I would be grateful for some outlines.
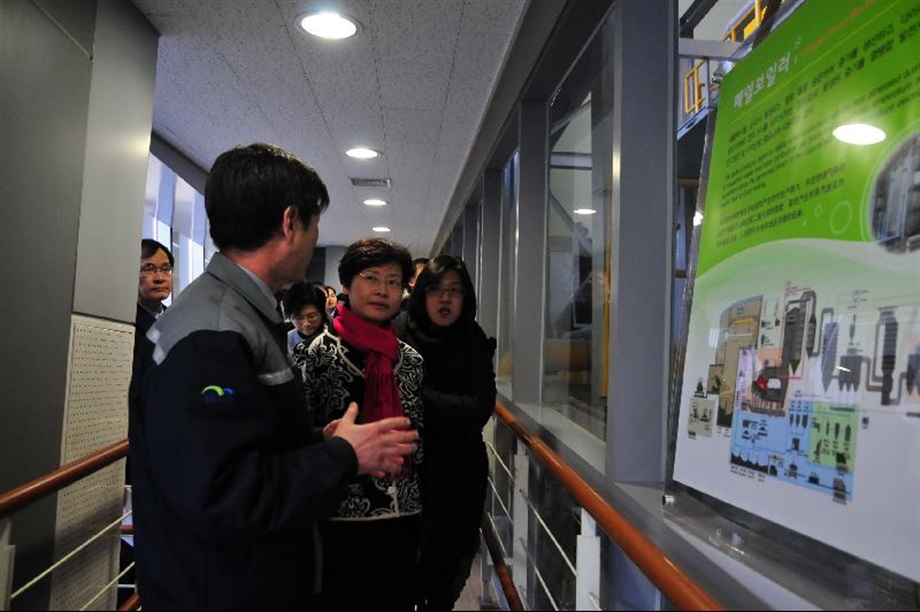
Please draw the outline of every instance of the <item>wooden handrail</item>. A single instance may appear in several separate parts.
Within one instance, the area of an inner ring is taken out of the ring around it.
[[[499,544],[497,538],[487,517],[483,514],[481,525],[481,530],[488,550],[493,563],[494,569],[498,577],[502,590],[510,610],[515,611],[522,611],[525,609],[513,581],[510,570],[505,562],[503,553]]]
[[[141,604],[139,596],[136,590],[122,605],[117,608],[118,612],[131,612],[135,611],[139,609]]]
[[[124,439],[87,456],[64,465],[54,471],[34,479],[22,485],[0,495],[0,518],[4,518],[18,510],[46,496],[56,492],[68,485],[101,469],[106,466],[126,456],[128,449],[128,440]]]
[[[550,448],[541,440],[530,432],[506,406],[496,402],[496,413],[535,454],[540,460],[560,481],[579,503],[596,521],[668,599],[682,610],[720,610],[725,609],[691,579],[648,538],[602,498],[599,493],[571,468]]]

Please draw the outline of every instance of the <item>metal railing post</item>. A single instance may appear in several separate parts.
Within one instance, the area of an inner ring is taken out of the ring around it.
[[[520,444],[514,458],[514,482],[512,536],[512,573],[514,582],[520,593],[527,593],[527,578],[528,560],[525,542],[529,540],[529,511],[527,502],[529,481],[529,455],[525,446]]]
[[[0,610],[5,611],[10,609],[13,580],[13,576],[15,552],[15,546],[10,545],[11,537],[12,523],[10,517],[0,518]]]
[[[581,507],[581,533],[577,536],[576,553],[576,609],[583,610],[600,609],[597,604],[600,597],[600,539],[597,534],[596,522],[585,509]]]

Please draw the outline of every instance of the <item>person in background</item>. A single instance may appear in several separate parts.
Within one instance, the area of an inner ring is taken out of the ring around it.
[[[420,272],[424,269],[425,265],[429,263],[429,258],[415,258],[412,263],[413,265],[413,269],[411,277],[407,280],[407,285],[410,292],[414,287],[418,276]]]
[[[415,284],[417,276],[428,262],[429,258],[415,258],[412,263],[412,272],[407,282],[407,287],[404,289],[402,297],[401,310],[405,310],[408,304],[409,295]]]
[[[151,368],[141,377],[133,376],[129,393],[129,451],[132,464],[135,544],[139,593],[143,609],[312,609],[318,550],[314,538],[315,522],[336,507],[356,475],[400,473],[406,456],[414,452],[418,433],[407,429],[410,420],[402,416],[367,424],[354,424],[358,406],[351,405],[323,430],[308,427],[301,381],[294,372],[274,294],[288,284],[302,282],[317,241],[319,216],[329,204],[328,190],[316,172],[304,162],[273,145],[255,144],[222,152],[212,166],[205,188],[205,204],[212,240],[218,248],[205,270],[157,321],[147,335],[155,344]]]
[[[422,359],[414,349],[399,341],[390,323],[400,308],[401,293],[411,268],[411,258],[406,248],[384,239],[362,239],[348,246],[339,264],[339,276],[347,298],[327,330],[309,346],[304,367],[304,378],[311,420],[320,427],[340,417],[350,402],[359,403],[361,423],[373,423],[382,418],[406,415],[421,434],[422,426],[422,404],[419,395],[423,373]],[[421,443],[399,477],[358,476],[348,484],[349,494],[332,517],[321,524],[323,547],[323,605],[331,609],[356,610],[414,610],[416,570],[422,502],[418,475],[424,449]]]
[[[153,345],[145,336],[157,318],[168,308],[162,303],[171,296],[172,288],[172,275],[174,264],[174,257],[168,248],[156,240],[144,238],[141,242],[138,293],[132,371],[139,376],[151,364]],[[119,569],[126,572],[123,577],[127,582],[134,582],[136,573],[131,565],[134,561],[133,538],[123,538],[120,543]],[[131,461],[127,458],[125,465],[125,510],[131,506]],[[123,603],[130,597],[130,591],[121,588],[118,592],[118,605]]]
[[[283,311],[285,316],[295,327],[287,333],[287,346],[296,367],[301,367],[310,343],[323,331],[328,323],[325,310],[326,293],[315,284],[306,282],[299,282],[290,286],[285,293],[282,302]]]
[[[317,284],[317,286],[321,287],[325,294],[325,310],[328,320],[331,321],[337,314],[337,308],[339,301],[337,294],[334,288],[330,286]]]
[[[425,461],[422,472],[424,506],[422,539],[420,550],[421,583],[419,609],[434,610],[451,610],[469,576],[472,562],[479,547],[479,532],[486,493],[488,470],[486,451],[481,432],[493,413],[496,397],[494,366],[495,339],[487,337],[476,321],[477,302],[471,278],[462,260],[454,256],[440,255],[429,262],[418,276],[406,311],[400,314],[395,324],[399,336],[423,356],[426,382],[421,390],[425,417]]]
[[[144,345],[143,339],[153,324],[166,308],[163,302],[170,297],[172,290],[172,275],[174,263],[174,257],[168,248],[156,240],[144,238],[141,242],[138,294],[136,314],[135,345],[136,364],[138,349]]]

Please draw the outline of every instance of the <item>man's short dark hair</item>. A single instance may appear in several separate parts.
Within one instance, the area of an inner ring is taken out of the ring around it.
[[[404,287],[412,271],[412,262],[411,255],[405,247],[387,239],[379,238],[365,238],[357,241],[348,246],[340,261],[338,269],[340,281],[343,287],[349,288],[353,279],[358,273],[367,268],[377,266],[391,264],[398,264],[402,273],[402,283]]]
[[[412,260],[413,268],[419,264],[425,265],[430,261],[429,258],[422,257]]]
[[[160,250],[164,251],[168,259],[170,266],[174,266],[174,256],[167,247],[156,240],[146,238],[141,240],[141,258],[146,259],[152,257]]]
[[[205,186],[205,204],[212,240],[219,249],[255,250],[267,243],[278,230],[287,206],[296,206],[302,225],[307,228],[312,216],[321,214],[329,205],[329,196],[326,186],[313,168],[293,155],[274,145],[256,143],[243,147],[238,147],[222,153],[213,164]]]

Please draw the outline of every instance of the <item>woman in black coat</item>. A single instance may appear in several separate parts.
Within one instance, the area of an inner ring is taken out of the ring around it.
[[[396,321],[397,334],[423,356],[425,376],[422,394],[425,424],[425,461],[421,470],[423,499],[423,532],[420,557],[422,584],[420,609],[451,610],[469,576],[472,562],[479,547],[479,530],[486,493],[488,464],[481,431],[493,413],[496,395],[493,361],[496,340],[487,337],[475,320],[476,310],[475,290],[463,260],[442,254],[429,262],[418,276],[406,309]]]

